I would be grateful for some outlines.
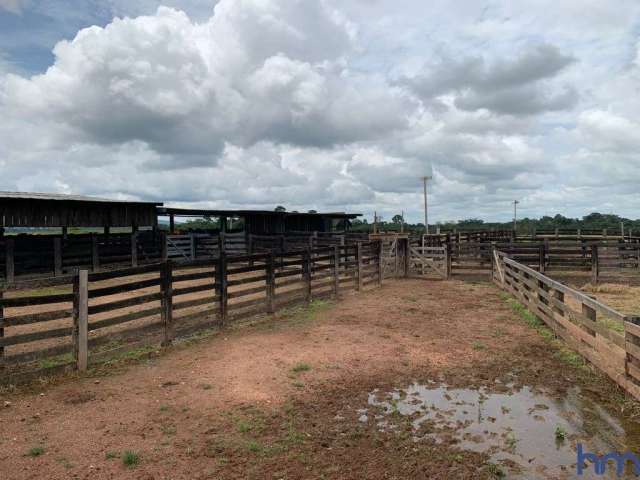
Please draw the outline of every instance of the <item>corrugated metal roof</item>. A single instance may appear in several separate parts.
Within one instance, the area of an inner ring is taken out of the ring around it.
[[[22,192],[12,192],[0,191],[0,201],[3,199],[22,200],[65,201],[92,202],[109,203],[143,204],[154,205],[162,205],[162,202],[149,202],[125,200],[117,200],[98,197],[93,197],[77,195],[50,193]]]

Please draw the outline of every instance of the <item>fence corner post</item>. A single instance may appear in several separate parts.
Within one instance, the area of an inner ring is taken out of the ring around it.
[[[445,249],[446,273],[446,277],[447,279],[451,279],[452,273],[452,250],[451,245],[448,241],[445,245]]]
[[[72,334],[74,358],[77,371],[86,371],[88,364],[88,270],[76,270],[73,281],[73,324]]]
[[[189,238],[190,240],[190,256],[191,260],[195,260],[196,259],[197,251],[196,252],[197,244],[196,246],[197,238],[194,232],[190,232]]]
[[[160,274],[161,296],[161,317],[163,325],[163,337],[162,346],[165,347],[171,345],[174,336],[173,319],[173,307],[172,298],[173,294],[172,283],[172,272],[173,268],[171,260],[165,260],[161,265]]]

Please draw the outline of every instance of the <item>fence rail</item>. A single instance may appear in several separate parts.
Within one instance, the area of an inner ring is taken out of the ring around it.
[[[585,294],[556,281],[533,269],[511,258],[504,252],[494,251],[493,256],[494,265],[492,279],[502,288],[514,296],[570,346],[636,398],[640,400],[640,317],[625,315]]]
[[[218,257],[177,262],[172,260],[118,270],[91,273],[81,269],[74,275],[52,279],[43,291],[44,280],[27,282],[20,288],[0,290],[0,381],[72,367],[81,369],[115,351],[128,347],[133,341],[151,343],[160,341],[167,346],[177,337],[205,328],[225,325],[229,322],[262,313],[272,313],[292,304],[338,295],[349,290],[362,290],[381,284],[382,278],[379,241],[347,245],[336,245],[278,253],[274,252],[234,255],[223,254]]]

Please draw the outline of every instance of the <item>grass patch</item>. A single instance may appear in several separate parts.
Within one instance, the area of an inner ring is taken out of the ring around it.
[[[40,455],[44,454],[45,450],[42,446],[35,446],[37,447],[32,447],[27,453],[28,456],[35,457],[42,456]]]
[[[116,451],[107,451],[105,454],[105,459],[108,460],[109,460],[121,457],[120,456],[120,452]]]
[[[546,326],[547,325],[515,299],[506,294],[500,294],[501,298],[509,305],[514,312],[548,342],[556,348],[555,356],[563,362],[577,368],[586,368],[586,364],[584,359],[581,355],[567,347],[562,341],[557,338],[552,330]]]
[[[307,363],[299,362],[292,367],[291,371],[294,373],[299,373],[309,371],[311,370],[311,366]]]
[[[563,427],[558,425],[555,430],[555,439],[558,441],[563,441],[565,440],[567,436],[567,432],[566,431]]]
[[[201,389],[205,390],[209,390],[213,388],[213,385],[206,383],[204,383],[199,385]]]
[[[140,462],[140,456],[136,452],[129,450],[125,450],[122,456],[122,462],[125,467],[129,468],[133,468],[137,466]]]
[[[474,341],[472,344],[472,348],[475,350],[482,350],[486,349],[486,345],[483,343],[479,341]]]
[[[52,368],[63,365],[73,363],[73,354],[71,353],[64,354],[40,360],[38,363],[39,368],[43,369],[47,369]]]

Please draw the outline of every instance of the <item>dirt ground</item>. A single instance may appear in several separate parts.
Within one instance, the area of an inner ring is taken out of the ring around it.
[[[117,478],[144,479],[286,479],[319,478],[334,479],[495,478],[501,474],[487,454],[464,449],[448,436],[439,441],[414,441],[409,422],[390,430],[380,429],[376,421],[360,421],[358,411],[367,406],[372,390],[387,391],[415,382],[443,382],[452,387],[519,388],[543,388],[560,399],[576,386],[615,416],[623,407],[620,394],[609,382],[585,368],[564,362],[558,352],[516,314],[496,288],[486,283],[409,279],[384,282],[383,288],[346,296],[337,303],[314,303],[310,307],[281,313],[237,328],[230,328],[147,355],[145,359],[109,365],[80,378],[63,378],[0,393],[0,478],[15,479]]]

